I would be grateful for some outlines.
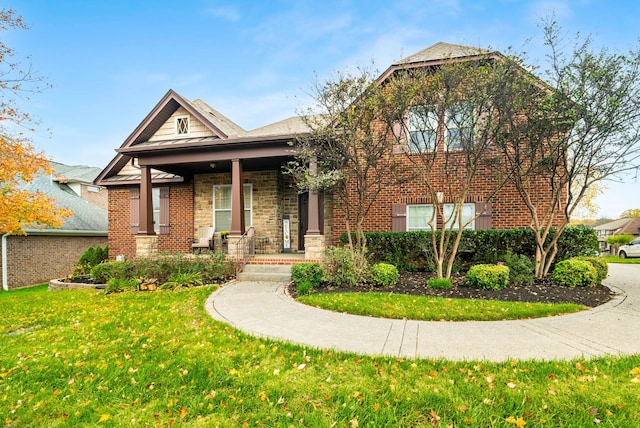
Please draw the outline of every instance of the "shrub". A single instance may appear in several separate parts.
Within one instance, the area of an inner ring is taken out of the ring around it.
[[[187,288],[197,286],[202,286],[203,284],[200,273],[198,272],[181,272],[179,271],[172,274],[167,282],[164,283],[159,287],[163,289],[168,289]]]
[[[295,283],[297,292],[302,295],[307,294],[314,288],[319,286],[323,277],[323,269],[318,263],[306,262],[304,263],[299,263],[292,266],[292,281]]]
[[[137,289],[139,283],[134,279],[123,279],[114,277],[108,280],[106,290],[105,288],[105,293],[108,294],[119,292],[123,292],[124,291]]]
[[[592,264],[596,270],[597,274],[597,283],[601,283],[607,277],[608,273],[608,266],[607,262],[603,259],[598,257],[581,257],[577,259],[586,261]]]
[[[433,289],[447,290],[452,288],[452,283],[451,279],[447,278],[430,278],[427,282],[427,286]]]
[[[125,261],[117,261],[113,262],[107,262],[96,265],[91,270],[91,275],[95,282],[100,283],[107,283],[111,279],[125,280],[134,278],[133,266],[131,262]]]
[[[509,281],[509,268],[505,265],[498,265],[480,264],[472,267],[467,273],[465,278],[467,285],[471,287],[489,290],[497,290],[505,288]]]
[[[509,269],[509,283],[517,285],[532,285],[534,278],[534,265],[530,258],[523,255],[515,254],[511,251],[508,251],[506,255],[503,257],[504,263]]]
[[[233,264],[223,253],[214,253],[191,256],[179,253],[175,254],[169,254],[165,253],[156,257],[142,258],[135,260],[134,264],[135,276],[150,279],[152,278],[157,279],[160,284],[170,281],[170,277],[178,272],[190,273],[197,272],[200,274],[203,283],[211,283],[228,278],[234,274]]]
[[[386,263],[378,263],[373,265],[370,271],[369,282],[375,287],[391,287],[397,283],[399,277],[397,268],[394,265]]]
[[[596,285],[598,275],[596,269],[590,262],[574,258],[557,263],[552,274],[552,280],[556,285],[570,287],[582,286],[586,287]]]
[[[326,280],[338,286],[345,287],[353,287],[362,282],[366,276],[366,263],[363,258],[359,266],[356,265],[355,258],[360,256],[351,252],[348,248],[342,247],[333,247],[326,249],[323,267]]]

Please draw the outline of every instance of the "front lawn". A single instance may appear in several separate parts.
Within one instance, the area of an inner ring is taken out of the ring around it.
[[[608,263],[612,263],[631,264],[640,264],[640,258],[621,258],[617,256],[611,255],[609,256],[602,257],[603,261],[604,260]]]
[[[124,293],[105,295],[93,290],[47,292],[43,289],[0,293],[2,320],[0,327],[0,410],[6,426],[332,426],[340,427],[387,426],[548,426],[634,426],[640,417],[640,356],[559,362],[510,361],[498,364],[478,361],[408,360],[367,356],[313,349],[253,338],[211,318],[202,307],[205,299],[214,290],[210,286],[175,291]]]
[[[491,321],[513,319],[537,318],[577,312],[586,309],[585,306],[574,304],[554,304],[544,303],[510,302],[480,299],[457,299],[417,296],[378,292],[368,292],[362,293],[354,292],[352,293],[321,293],[297,297],[298,301],[315,307],[358,315],[397,319],[404,319],[430,321]]]

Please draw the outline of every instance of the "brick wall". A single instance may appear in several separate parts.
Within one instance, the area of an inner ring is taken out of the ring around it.
[[[410,160],[410,155],[402,153],[395,156],[404,172],[407,181],[400,185],[392,186],[384,186],[364,222],[364,231],[392,231],[392,204],[431,204],[422,167]],[[492,229],[504,229],[522,227],[528,227],[531,223],[531,217],[515,186],[507,184],[492,198]],[[444,196],[444,202],[452,201],[452,195],[457,195],[464,182],[464,177],[454,171],[465,171],[451,164],[447,165],[441,163],[435,165],[431,173],[431,182],[440,183],[435,185],[436,191],[442,192]],[[497,182],[496,172],[488,166],[480,168],[473,181],[473,185],[467,197],[468,202],[476,202],[485,201]],[[346,231],[344,211],[337,205],[334,215],[332,239],[332,244],[337,244],[339,236]],[[537,191],[536,202],[543,208],[549,201],[549,186],[541,176],[534,185]]]
[[[7,236],[7,276],[9,288],[14,288],[47,282],[52,279],[66,277],[71,271],[84,251],[88,248],[94,246],[107,246],[107,237],[44,236],[29,235],[31,236]]]
[[[193,184],[167,185],[170,189],[169,198],[169,213],[170,234],[158,235],[158,252],[191,252],[191,245],[187,240],[193,236],[193,223],[194,217],[193,212]],[[136,253],[135,235],[131,233],[130,208],[130,187],[113,187],[108,189],[109,203],[108,217],[109,221],[109,258],[113,260],[119,255],[123,255],[128,259],[134,258]]]
[[[88,202],[103,209],[108,210],[108,192],[106,188],[95,186],[81,185],[81,197]],[[93,190],[97,189],[97,191],[90,191],[89,188],[90,186]]]

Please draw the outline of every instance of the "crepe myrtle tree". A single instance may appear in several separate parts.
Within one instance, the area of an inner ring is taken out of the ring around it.
[[[338,72],[331,78],[323,82],[316,80],[311,91],[314,102],[310,108],[299,115],[310,130],[309,134],[301,136],[292,143],[296,154],[295,160],[285,165],[285,172],[293,177],[299,192],[313,190],[330,192],[335,202],[345,214],[345,224],[351,251],[357,266],[363,266],[366,243],[363,226],[365,218],[382,190],[387,186],[399,183],[398,167],[392,155],[393,141],[388,135],[390,131],[380,119],[381,88],[375,81],[373,72],[368,69],[359,69],[354,72]],[[317,159],[317,172],[309,173],[308,166],[311,159]],[[352,238],[353,231],[356,239]]]
[[[30,192],[24,188],[24,184],[31,182],[37,173],[52,173],[48,159],[43,154],[35,151],[25,134],[33,130],[35,122],[30,114],[18,108],[20,103],[29,100],[30,96],[40,92],[48,86],[44,80],[33,72],[29,66],[18,60],[13,60],[17,53],[0,39],[0,234],[24,234],[23,226],[35,226],[60,227],[64,218],[72,215],[69,211],[55,206],[54,201],[40,192]],[[0,14],[0,32],[16,29],[27,29],[21,17],[13,9],[1,9]]]
[[[591,38],[577,35],[572,44],[565,40],[556,22],[546,19],[541,26],[548,53],[544,71],[535,70],[547,82],[541,87],[527,85],[525,75],[518,75],[505,84],[521,92],[510,103],[499,106],[502,115],[511,122],[497,141],[502,153],[506,170],[512,174],[513,181],[531,216],[531,225],[536,241],[535,276],[539,278],[547,275],[557,253],[559,237],[570,221],[571,216],[592,186],[638,168],[640,156],[640,51],[637,47],[625,54],[595,48]],[[542,183],[550,192],[543,194],[536,191]]]
[[[396,144],[403,149],[420,174],[426,189],[426,195],[432,208],[428,225],[430,229],[439,232],[431,234],[430,244],[438,277],[450,278],[464,229],[468,227],[485,212],[491,200],[508,181],[510,174],[495,165],[500,162],[495,141],[508,120],[496,111],[495,99],[507,104],[514,94],[504,89],[503,82],[509,74],[520,71],[520,64],[495,52],[478,49],[474,60],[450,61],[434,69],[407,70],[398,72],[384,85],[384,119],[388,127],[393,127]],[[476,205],[480,209],[467,210],[470,196],[485,203]],[[476,183],[480,176],[487,183],[480,188]]]

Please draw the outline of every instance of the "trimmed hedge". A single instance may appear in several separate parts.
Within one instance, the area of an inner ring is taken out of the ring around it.
[[[466,270],[474,264],[496,264],[502,256],[509,252],[527,257],[532,260],[535,258],[535,238],[532,230],[526,228],[500,230],[464,230],[462,236],[457,257],[462,269]],[[365,233],[367,241],[367,254],[370,263],[385,262],[395,265],[400,271],[434,271],[433,258],[433,252],[431,244],[431,232],[421,231],[414,232],[369,232]],[[598,247],[597,236],[593,229],[584,226],[566,227],[559,240],[556,262],[579,256],[589,256],[594,254]],[[346,232],[340,236],[340,240],[343,244],[348,241]],[[435,231],[437,236],[441,231]]]
[[[300,295],[308,294],[312,289],[317,287],[321,284],[323,276],[323,269],[319,264],[311,262],[296,263],[292,267],[292,280],[296,286],[296,290]]]

